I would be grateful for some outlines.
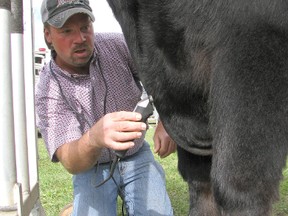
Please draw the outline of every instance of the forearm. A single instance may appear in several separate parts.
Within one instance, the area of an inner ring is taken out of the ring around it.
[[[90,143],[89,135],[89,131],[86,133],[79,139],[63,145],[56,151],[56,154],[58,158],[67,171],[72,174],[77,174],[77,173],[85,171],[93,167],[97,162],[98,157],[99,157],[101,152],[101,148],[93,146]]]
[[[133,147],[135,145],[131,140],[139,139],[142,135],[142,131],[146,130],[146,124],[138,121],[142,118],[141,114],[132,112],[125,112],[121,112],[109,113],[103,117],[96,123],[91,127],[89,131],[84,134],[80,139],[63,145],[56,150],[56,155],[59,160],[63,165],[70,173],[75,174],[85,171],[91,168],[96,164],[99,157],[101,153],[101,148],[107,148],[115,150],[126,150]]]

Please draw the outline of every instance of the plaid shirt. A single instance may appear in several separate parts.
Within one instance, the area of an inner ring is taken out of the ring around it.
[[[97,33],[95,36],[94,47],[94,57],[90,64],[89,75],[72,75],[58,67],[53,59],[44,66],[40,74],[39,81],[36,87],[36,109],[38,117],[37,125],[41,133],[52,161],[57,162],[58,160],[55,156],[55,152],[61,145],[80,138],[86,131],[102,117],[104,116],[104,112],[109,113],[123,110],[128,111],[132,111],[141,97],[141,91],[139,87],[139,83],[134,79],[136,73],[124,39],[121,34],[111,33]],[[98,161],[101,163],[108,162],[115,157],[113,153],[107,149],[103,149],[100,157]],[[128,151],[127,155],[134,154],[143,145],[144,133],[142,138],[135,141],[136,146]]]

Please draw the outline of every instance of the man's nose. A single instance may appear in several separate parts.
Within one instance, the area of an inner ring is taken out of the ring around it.
[[[86,42],[86,34],[80,30],[79,29],[76,33],[76,41],[80,43],[84,42],[85,40]]]

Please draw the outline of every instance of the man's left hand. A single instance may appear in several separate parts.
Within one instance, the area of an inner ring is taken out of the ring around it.
[[[153,139],[154,141],[154,152],[160,156],[162,158],[164,158],[173,153],[176,151],[176,145],[175,143],[168,134],[163,126],[162,122],[160,121],[159,120],[157,127],[156,127]]]

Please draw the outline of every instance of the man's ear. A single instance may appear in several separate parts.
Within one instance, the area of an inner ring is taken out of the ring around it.
[[[46,44],[49,49],[52,49],[53,45],[52,47],[52,42],[50,30],[46,27],[44,29],[44,39]]]
[[[45,41],[48,43],[52,43],[50,31],[48,28],[44,28],[44,33]]]

